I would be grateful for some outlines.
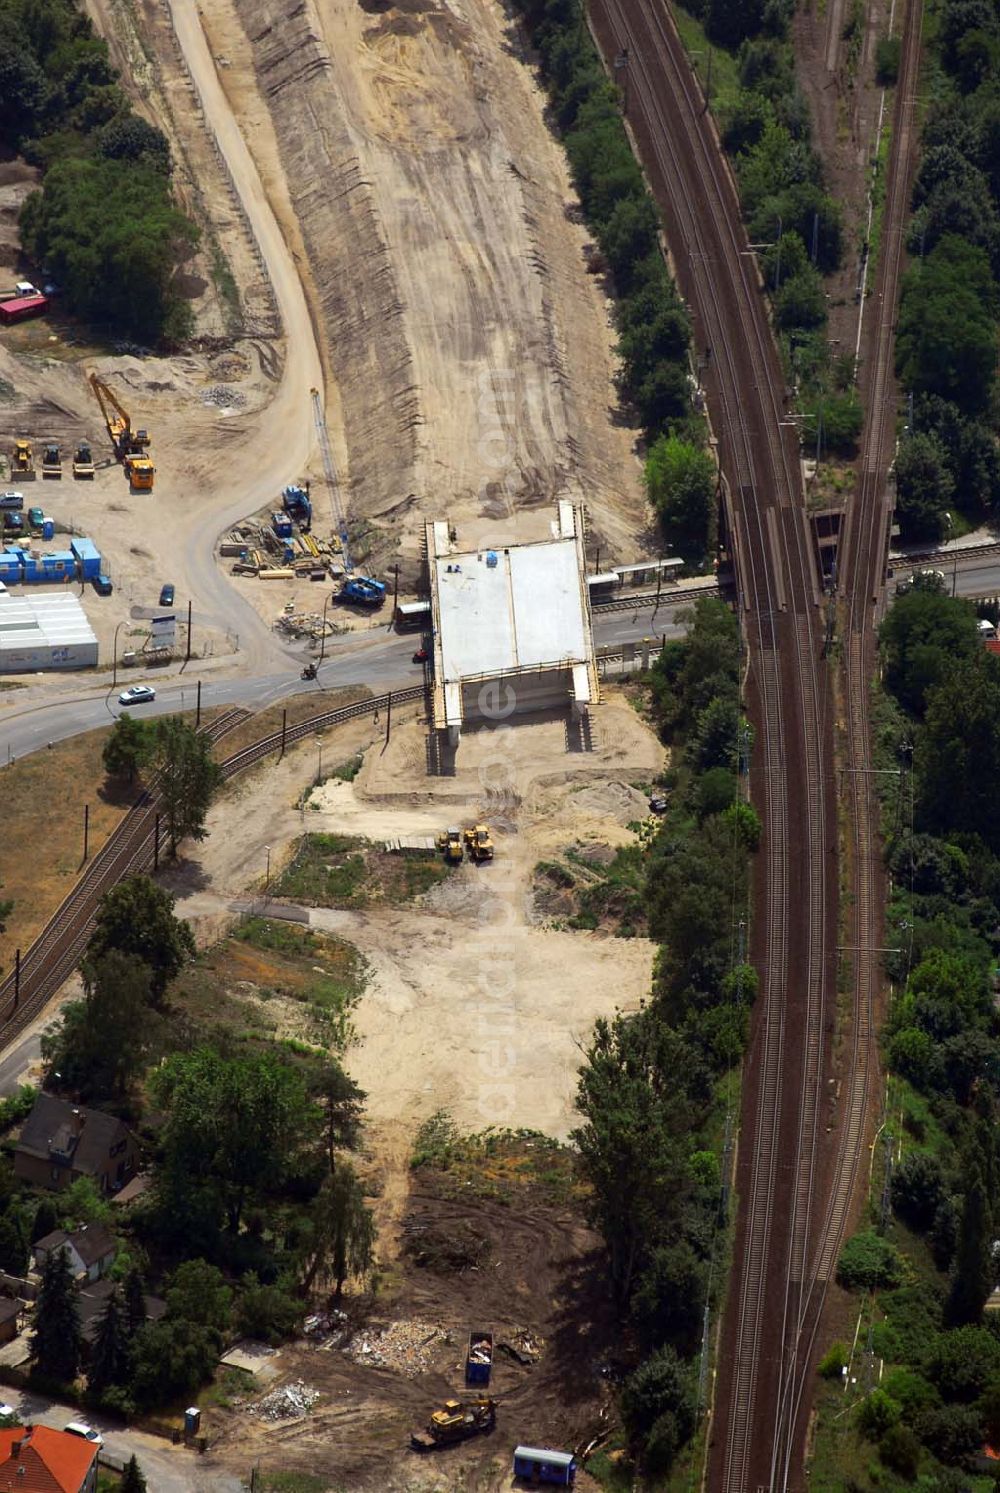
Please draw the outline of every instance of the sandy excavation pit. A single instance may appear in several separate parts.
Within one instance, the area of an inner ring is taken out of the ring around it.
[[[369,1095],[368,1112],[375,1130],[410,1133],[436,1109],[448,1108],[463,1128],[522,1124],[564,1138],[571,1128],[579,1050],[598,1015],[635,1008],[649,990],[655,948],[647,941],[538,927],[530,888],[534,865],[555,848],[631,842],[626,825],[645,800],[633,783],[647,781],[664,766],[663,747],[635,713],[612,692],[611,701],[595,709],[592,753],[568,753],[561,719],[528,720],[506,731],[484,731],[463,736],[454,778],[438,779],[427,772],[424,721],[402,715],[385,752],[381,727],[360,720],[323,737],[326,771],[364,752],[364,764],[354,781],[329,780],[305,798],[318,769],[317,745],[311,741],[289,752],[283,762],[254,774],[211,810],[208,836],[173,882],[183,915],[193,918],[202,940],[220,935],[229,903],[249,892],[260,898],[268,849],[272,876],[277,876],[297,836],[310,832],[349,834],[380,844],[399,835],[431,836],[451,822],[466,824],[487,816],[497,845],[494,863],[478,867],[466,861],[416,904],[364,910],[312,909],[311,925],[334,932],[358,946],[370,966],[370,980],[353,1017],[358,1036],[347,1064]],[[483,782],[502,768],[507,776],[503,795]]]

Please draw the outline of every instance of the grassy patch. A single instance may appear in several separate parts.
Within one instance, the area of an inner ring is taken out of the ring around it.
[[[292,860],[275,885],[275,894],[311,905],[335,908],[360,908],[375,905],[400,905],[425,893],[448,876],[448,869],[435,852],[395,853],[380,851],[364,839],[334,834],[308,834],[297,841]]]
[[[15,902],[4,933],[0,935],[0,967],[10,969],[16,947],[26,950],[69,891],[82,867],[83,837],[83,804],[89,804],[89,853],[92,858],[127,811],[132,798],[126,793],[107,793],[101,754],[109,732],[103,729],[69,739],[0,768],[0,790],[3,798],[6,843],[19,851],[3,855],[1,898]],[[46,813],[46,805],[76,805],[68,813]],[[38,834],[39,817],[45,817],[45,834]]]
[[[538,906],[546,915],[570,928],[581,930],[604,928],[621,937],[633,937],[646,933],[645,894],[646,861],[644,844],[636,844],[619,848],[606,866],[587,858],[576,849],[567,850],[564,860],[545,860],[535,866],[533,885]]]
[[[337,766],[329,775],[330,778],[341,781],[350,782],[354,781],[361,769],[364,759],[362,753],[358,753]]]
[[[413,1170],[427,1169],[446,1175],[453,1190],[467,1196],[470,1190],[481,1197],[508,1198],[526,1187],[540,1188],[550,1200],[565,1201],[583,1194],[573,1149],[543,1134],[529,1130],[491,1129],[471,1135],[461,1135],[447,1111],[439,1111],[419,1128],[410,1162]]]
[[[235,1367],[225,1367],[205,1389],[199,1394],[197,1403],[203,1408],[232,1409],[235,1401],[240,1398],[253,1397],[255,1390],[254,1376],[246,1370]]]
[[[333,1488],[327,1479],[304,1473],[288,1471],[258,1473],[255,1476],[253,1487],[256,1493],[338,1493],[337,1489]]]
[[[283,921],[253,917],[242,922],[230,937],[206,952],[184,970],[172,991],[172,999],[196,1027],[248,1041],[288,1039],[341,1051],[353,1040],[350,1012],[363,991],[366,978],[365,960],[350,943]]]
[[[684,47],[691,61],[703,90],[706,85],[709,53],[711,49],[711,84],[710,103],[714,113],[724,117],[733,106],[740,92],[738,63],[735,55],[716,45],[709,42],[701,22],[679,5],[674,5],[673,16]]]

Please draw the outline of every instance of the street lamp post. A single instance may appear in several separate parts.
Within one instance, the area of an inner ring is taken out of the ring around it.
[[[270,870],[270,857],[271,849],[269,845],[264,847],[266,856],[265,887],[265,899],[269,894]]]
[[[317,667],[322,664],[325,656],[326,628],[326,624],[327,610],[333,595],[331,592],[324,603],[322,617],[321,646]]]
[[[117,641],[119,630],[124,623],[124,619],[116,625],[113,644],[113,674],[112,687],[116,687],[117,677],[117,663],[118,659],[117,650]]]
[[[318,787],[322,781],[322,761],[323,743],[321,739],[317,737],[318,755],[317,782]]]

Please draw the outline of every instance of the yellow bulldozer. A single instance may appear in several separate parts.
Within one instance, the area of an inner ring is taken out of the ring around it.
[[[463,861],[463,846],[461,833],[458,827],[451,827],[438,836],[436,841],[437,849],[443,853],[445,860],[448,864],[457,864]]]
[[[496,1427],[496,1401],[490,1397],[468,1401],[450,1399],[440,1408],[433,1411],[425,1429],[411,1432],[411,1447],[418,1451],[430,1451],[465,1440],[480,1434],[490,1434]]]
[[[12,477],[16,480],[27,480],[35,477],[35,465],[32,444],[28,439],[15,439],[12,461]]]
[[[464,842],[472,860],[478,863],[492,860],[494,856],[494,848],[488,825],[480,824],[464,829]]]

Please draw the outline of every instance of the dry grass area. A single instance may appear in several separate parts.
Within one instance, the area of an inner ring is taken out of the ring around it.
[[[0,792],[3,802],[5,852],[0,869],[3,899],[13,899],[15,905],[4,934],[0,934],[0,967],[10,968],[16,947],[26,950],[67,895],[82,868],[84,804],[89,804],[89,851],[93,857],[122,818],[134,797],[134,790],[108,792],[101,754],[110,729],[103,729],[61,742],[0,769]]]
[[[218,754],[220,760],[225,760],[244,748],[281,729],[283,716],[287,714],[287,726],[292,726],[328,711],[340,708],[370,697],[372,692],[364,685],[340,689],[311,691],[293,696],[283,705],[272,706],[254,714],[226,736],[219,745]]]

